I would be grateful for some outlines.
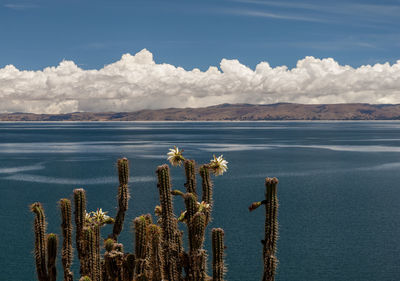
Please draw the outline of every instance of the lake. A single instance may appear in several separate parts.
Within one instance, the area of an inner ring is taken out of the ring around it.
[[[0,124],[0,216],[2,223],[0,235],[0,280],[11,281],[36,280],[33,253],[33,217],[28,206],[35,201],[42,202],[47,216],[48,232],[60,233],[60,216],[57,203],[60,198],[71,198],[73,188],[81,187],[86,188],[89,212],[100,207],[115,216],[118,180],[115,161],[126,156],[131,162],[131,198],[123,232],[120,237],[127,251],[133,252],[133,235],[130,223],[135,217],[145,213],[152,213],[158,201],[155,172],[157,166],[166,162],[166,152],[175,145],[184,149],[185,158],[195,159],[199,164],[208,162],[213,156],[222,154],[229,163],[227,173],[215,178],[213,220],[207,231],[206,247],[211,262],[210,233],[212,227],[222,227],[225,231],[226,247],[227,281],[249,281],[262,279],[262,246],[260,241],[264,236],[264,211],[262,207],[249,214],[247,207],[253,202],[264,198],[264,177],[278,177],[280,237],[278,243],[279,266],[276,281],[344,280],[383,281],[399,280],[400,269],[400,121],[372,122],[127,122],[43,123],[5,122]],[[183,190],[184,177],[183,168],[171,168],[173,188]],[[175,215],[183,209],[182,199],[175,198]],[[101,229],[104,237],[112,231],[109,226]],[[77,255],[73,269],[77,277]]]

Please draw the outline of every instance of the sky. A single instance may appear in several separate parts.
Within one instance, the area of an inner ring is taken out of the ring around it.
[[[171,0],[154,1],[54,0],[0,1],[0,112],[62,113],[80,111],[132,111],[151,108],[210,106],[221,103],[273,103],[277,102],[324,103],[366,102],[371,103],[400,103],[400,1],[350,0],[346,1],[308,0],[284,1],[260,0]]]

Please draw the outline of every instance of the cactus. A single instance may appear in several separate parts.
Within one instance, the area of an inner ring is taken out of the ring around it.
[[[73,191],[74,195],[74,204],[75,210],[74,210],[76,230],[76,246],[79,260],[81,261],[80,266],[80,272],[82,276],[83,270],[84,263],[83,261],[85,258],[84,246],[83,237],[83,230],[85,226],[86,216],[86,194],[84,189],[80,188]],[[96,280],[91,280],[94,281]]]
[[[41,203],[37,202],[30,206],[31,210],[35,215],[34,225],[35,241],[35,256],[37,275],[39,281],[48,281],[48,275],[46,265],[46,243],[45,238],[46,228],[46,224],[44,211]]]
[[[151,280],[154,281],[160,281],[165,280],[163,270],[161,250],[161,238],[162,232],[160,227],[154,224],[152,224],[148,226],[149,239],[151,244],[150,263],[150,268],[152,269]]]
[[[145,216],[140,216],[133,221],[134,225],[135,233],[135,258],[136,278],[142,280],[147,280],[148,276],[148,267],[147,263],[148,253],[148,247],[149,243],[147,233],[147,221]]]
[[[134,255],[129,254],[126,258],[124,256],[122,244],[116,243],[111,239],[107,239],[105,244],[106,250],[104,257],[105,275],[107,278],[107,280],[114,281],[133,281],[133,275],[134,265],[135,260]],[[129,257],[129,263],[126,263],[125,260]],[[133,262],[131,261],[133,257]],[[124,276],[125,270],[126,274]],[[125,267],[129,266],[129,268]],[[127,279],[123,279],[126,277]]]
[[[210,208],[207,210],[206,215],[206,223],[208,224],[211,218],[211,213],[213,202],[212,198],[213,192],[213,184],[210,175],[209,170],[209,166],[210,165],[207,164],[200,166],[199,172],[202,179],[202,201],[208,204],[209,204]]]
[[[61,227],[62,231],[63,238],[62,253],[62,261],[64,272],[64,281],[73,281],[73,274],[70,269],[72,262],[73,258],[72,237],[72,218],[71,201],[65,198],[60,200],[61,217],[62,221]]]
[[[199,203],[197,199],[196,188],[196,165],[194,160],[185,160],[176,147],[174,164],[180,164],[184,159],[186,180],[185,186],[188,192],[184,193],[178,190],[171,191],[171,183],[168,165],[158,166],[157,171],[160,206],[156,206],[155,211],[158,225],[154,224],[151,215],[142,215],[134,220],[135,238],[135,254],[124,253],[122,244],[118,243],[117,239],[122,230],[125,214],[128,208],[129,192],[128,188],[129,174],[129,167],[127,158],[119,159],[117,163],[119,180],[118,197],[118,210],[115,220],[106,215],[101,208],[94,212],[86,213],[86,194],[84,189],[75,189],[73,193],[74,201],[74,219],[76,226],[76,246],[80,263],[80,281],[160,281],[164,280],[173,281],[200,281],[211,280],[206,273],[206,264],[207,255],[203,247],[206,227],[210,218],[210,204],[212,200],[212,183],[210,178],[208,164],[201,167],[200,172],[203,182],[203,202]],[[30,210],[35,214],[35,253],[37,273],[39,281],[56,281],[56,260],[58,239],[55,234],[46,235],[46,225],[44,211],[40,203],[33,203]],[[72,236],[72,218],[71,201],[64,198],[59,201],[61,216],[61,228],[63,239],[61,256],[64,274],[64,281],[73,281],[73,274],[71,270],[73,259]],[[173,204],[172,195],[182,196],[187,210],[181,214],[181,219],[187,224],[188,232],[189,249],[186,253],[183,248],[182,238],[183,232],[178,229],[178,221],[173,212]],[[108,223],[114,223],[113,231],[104,243],[105,252],[102,260],[100,251],[101,235],[100,230],[103,225]],[[219,262],[218,268],[223,268],[223,261]],[[182,268],[186,273],[185,279],[182,274]],[[222,261],[223,249],[217,255],[221,255]]]
[[[264,264],[263,281],[274,281],[277,264],[276,252],[276,248],[278,236],[278,203],[277,192],[278,178],[266,178],[265,181],[266,190],[265,195],[265,200],[258,202],[254,202],[249,208],[250,212],[262,205],[265,205],[265,237],[262,241],[263,247],[263,256]]]
[[[85,253],[83,263],[83,271],[81,274],[85,276],[89,276],[92,281],[97,281],[98,279],[99,272],[97,272],[96,261],[96,241],[95,234],[94,230],[90,227],[84,227],[82,236],[83,242],[83,246],[84,246],[83,250]]]
[[[116,242],[118,237],[122,230],[125,214],[128,208],[128,202],[130,197],[129,192],[128,184],[129,178],[129,162],[127,158],[122,158],[117,161],[119,181],[120,184],[118,190],[118,210],[113,228],[113,232],[111,236]]]
[[[127,254],[124,256],[123,263],[123,281],[132,281],[134,276],[135,262],[135,255],[133,254]],[[152,281],[157,281],[155,280],[154,280]]]
[[[223,229],[219,228],[215,228],[213,229],[212,230],[212,247],[213,259],[212,263],[213,273],[213,281],[223,281],[225,271],[224,262],[224,233]]]
[[[57,276],[56,263],[57,254],[58,240],[57,235],[53,233],[51,233],[47,235],[47,265],[48,275],[49,281],[56,281]]]
[[[184,185],[186,188],[186,192],[194,194],[197,198],[196,187],[196,169],[195,167],[196,165],[194,160],[185,159],[187,160],[184,160],[184,166],[186,179],[186,183]]]
[[[96,276],[93,281],[102,281],[102,272],[101,263],[100,244],[100,240],[101,236],[100,233],[100,229],[101,225],[99,224],[97,224],[93,226],[93,230],[95,243],[95,271],[97,275]]]
[[[164,269],[165,279],[171,281],[180,281],[180,273],[178,270],[178,261],[179,257],[178,246],[176,242],[177,228],[177,221],[173,213],[173,208],[171,192],[170,174],[168,165],[163,165],[158,167],[156,172],[158,177],[158,182],[157,186],[159,190],[161,207],[161,224],[163,237],[162,242],[163,263]]]
[[[119,180],[120,186],[125,185],[127,185],[129,180],[129,162],[127,158],[120,158],[122,159],[118,159],[117,163]]]

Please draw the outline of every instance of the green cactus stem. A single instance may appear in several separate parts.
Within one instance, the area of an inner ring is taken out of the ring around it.
[[[204,213],[198,212],[197,212],[190,221],[189,226],[190,239],[189,243],[191,252],[200,250],[203,246],[205,235],[206,218]]]
[[[134,219],[135,239],[135,263],[136,279],[147,279],[149,274],[148,273],[148,264],[147,264],[149,249],[148,251],[149,242],[147,232],[148,220],[147,222],[146,216],[143,215]]]
[[[135,261],[135,255],[129,253],[124,256],[123,263],[123,281],[132,281],[134,277]],[[155,279],[154,281],[156,281]]]
[[[208,224],[211,219],[211,214],[213,202],[212,196],[213,194],[213,184],[210,175],[209,170],[209,166],[210,165],[207,164],[200,166],[199,172],[202,179],[202,201],[206,203],[210,206],[206,213],[206,223]]]
[[[197,198],[196,187],[196,164],[194,160],[185,159],[184,162],[185,174],[186,178],[186,182],[184,185],[186,188],[186,192],[194,194]]]
[[[124,275],[124,256],[122,244],[116,243],[111,239],[106,239],[106,251],[104,255],[105,274],[108,281],[125,281],[127,280],[132,281],[133,279],[134,265],[135,267],[134,260],[134,254],[129,258],[132,259],[133,255],[133,264],[131,259],[129,264],[129,268]],[[124,276],[126,276],[131,279],[124,279]]]
[[[124,220],[126,211],[128,210],[128,202],[130,197],[128,185],[129,177],[129,162],[127,158],[122,158],[117,161],[119,181],[120,184],[118,190],[118,211],[115,220],[113,228],[112,238],[117,241],[118,236],[121,232],[123,227]]]
[[[165,280],[163,271],[162,258],[161,247],[162,231],[160,227],[154,224],[152,224],[148,226],[149,239],[151,244],[150,263],[150,268],[152,269],[151,280],[154,281],[160,281]]]
[[[56,281],[57,277],[56,262],[57,255],[58,241],[57,235],[53,233],[51,233],[47,235],[47,266],[49,281]]]
[[[85,276],[82,277],[78,280],[81,281],[93,281],[89,278],[91,277]]]
[[[102,274],[101,262],[100,245],[100,241],[101,237],[100,232],[100,227],[102,227],[98,224],[97,224],[93,226],[94,237],[95,241],[95,265],[96,271],[95,269],[97,276],[96,274],[96,279],[93,280],[95,281],[102,281]]]
[[[224,265],[224,233],[223,229],[219,228],[216,228],[212,229],[212,249],[213,259],[212,263],[213,273],[213,281],[223,281],[224,279],[225,268]]]
[[[89,276],[92,281],[97,281],[99,272],[97,272],[96,261],[96,241],[95,234],[94,230],[90,227],[85,227],[83,230],[84,253],[85,252],[83,264],[83,270],[82,275],[87,276]]]
[[[120,186],[124,185],[128,185],[129,177],[129,162],[127,158],[122,158],[117,160],[118,172]]]
[[[80,261],[80,271],[81,275],[85,275],[83,273],[84,262],[85,256],[84,247],[83,234],[83,230],[85,226],[86,216],[86,195],[85,190],[80,188],[73,191],[74,197],[74,205],[75,209],[74,210],[76,230],[76,246],[78,254],[78,257]]]
[[[187,193],[183,196],[186,208],[186,213],[185,218],[187,221],[189,226],[190,221],[198,210],[198,206],[196,198],[194,194],[190,193]]]
[[[48,281],[48,275],[46,265],[46,242],[45,238],[46,234],[46,224],[44,211],[41,203],[37,202],[30,206],[31,211],[35,214],[34,226],[35,242],[35,251],[34,249],[35,256],[36,268],[38,279],[40,281]]]
[[[170,174],[168,165],[163,165],[158,167],[156,171],[158,179],[158,183],[157,186],[159,190],[161,208],[161,212],[162,242],[163,263],[164,269],[165,279],[169,281],[180,281],[180,272],[178,268],[179,252],[178,246],[176,242],[176,236],[178,232],[177,225],[177,219],[174,217],[171,190]]]
[[[62,221],[61,228],[63,237],[62,254],[62,263],[64,271],[64,281],[73,281],[73,274],[70,268],[72,264],[73,257],[72,238],[72,218],[71,201],[65,198],[60,200],[61,219]]]
[[[265,237],[262,242],[263,246],[263,256],[264,264],[263,281],[275,281],[275,274],[277,265],[276,250],[278,235],[278,203],[277,192],[278,178],[266,178],[265,181],[266,192],[265,193],[265,200],[258,202],[253,203],[249,208],[250,212],[254,210],[263,204],[265,207]]]

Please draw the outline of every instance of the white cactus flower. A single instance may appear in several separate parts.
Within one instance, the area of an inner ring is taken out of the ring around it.
[[[100,225],[105,223],[106,221],[110,219],[110,217],[106,215],[107,213],[108,212],[103,212],[101,208],[99,210],[98,208],[96,212],[91,212],[92,218],[96,223],[100,224]]]
[[[228,162],[224,159],[223,160],[223,155],[221,155],[218,157],[217,158],[214,154],[213,159],[212,158],[209,165],[212,170],[216,176],[222,175],[223,173],[227,171],[228,168],[227,167]]]
[[[174,147],[173,149],[168,149],[171,151],[167,153],[168,158],[166,159],[172,164],[170,165],[176,166],[180,166],[185,159],[182,155],[183,150],[179,150],[179,148],[175,146]]]

